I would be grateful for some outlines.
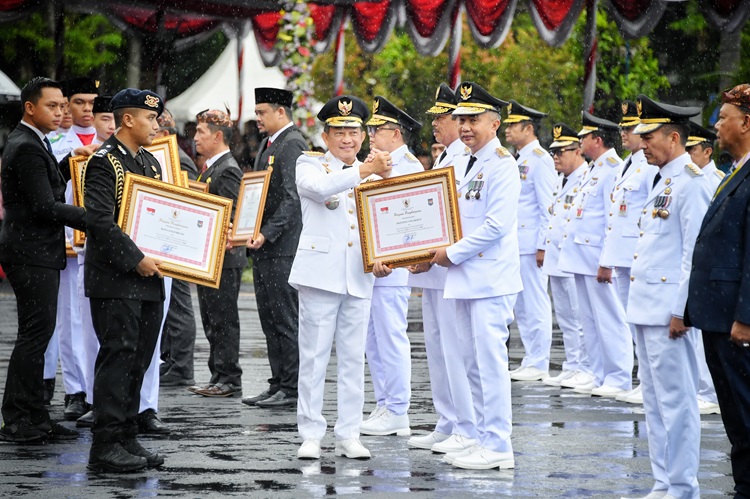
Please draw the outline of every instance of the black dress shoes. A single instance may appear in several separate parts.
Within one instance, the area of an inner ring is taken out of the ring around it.
[[[65,396],[65,403],[64,418],[68,421],[75,421],[86,413],[90,408],[89,404],[87,404],[85,400],[86,394],[82,392]]]
[[[38,430],[46,432],[50,440],[73,440],[78,438],[79,432],[64,426],[53,420],[50,420],[37,426]]]
[[[172,373],[166,373],[160,377],[160,386],[164,387],[185,386],[190,386],[195,385],[194,379],[181,377]]]
[[[0,441],[16,443],[41,443],[47,440],[49,436],[48,432],[33,425],[27,420],[23,420],[9,425],[4,422],[0,430]]]
[[[218,383],[220,384],[213,385],[207,388],[196,391],[196,394],[208,397],[232,397],[235,395],[240,395],[242,391],[241,386],[225,383]]]
[[[164,458],[160,455],[149,451],[142,447],[140,443],[134,438],[124,440],[121,445],[127,452],[133,455],[142,457],[146,459],[148,467],[158,467],[164,465]]]
[[[93,427],[95,420],[93,410],[91,410],[86,413],[76,420],[76,427],[81,428],[89,428]]]
[[[268,399],[273,395],[279,391],[272,391],[269,389],[256,396],[252,397],[243,398],[241,403],[251,406],[257,405],[257,402]]]
[[[290,396],[283,392],[280,390],[267,399],[256,402],[255,406],[264,408],[287,407],[296,407],[297,403],[297,397]]]
[[[92,445],[90,452],[87,468],[92,471],[103,472],[114,472],[118,473],[139,471],[147,467],[148,463],[146,458],[134,455],[125,450],[120,443],[113,443]]]
[[[168,426],[163,423],[152,409],[148,409],[139,414],[137,418],[138,422],[139,433],[150,434],[159,434],[164,435],[172,433]]]

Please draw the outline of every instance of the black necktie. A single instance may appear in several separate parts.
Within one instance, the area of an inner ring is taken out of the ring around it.
[[[466,176],[467,176],[473,165],[476,161],[477,159],[476,157],[472,155],[470,158],[470,159],[466,168],[465,175]]]
[[[438,160],[438,163],[440,163],[444,160],[447,155],[447,150],[444,150],[440,156]]]
[[[568,178],[567,177],[563,177],[562,184],[562,188],[564,188],[568,180]]]
[[[632,163],[632,154],[630,158],[629,156],[622,171],[621,177],[625,177],[624,176],[627,171],[629,167]]]
[[[47,137],[46,136],[42,139],[45,144],[48,151],[54,156],[54,154],[52,148],[51,143]]]
[[[657,184],[661,178],[660,172],[659,174],[658,172],[654,178],[652,185],[652,191]]]
[[[342,169],[344,170],[350,168],[354,167],[352,166],[354,165],[344,164],[343,168]]]

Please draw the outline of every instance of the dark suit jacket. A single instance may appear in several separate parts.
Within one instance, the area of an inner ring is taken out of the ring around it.
[[[199,173],[196,166],[190,156],[180,148],[178,148],[181,170],[187,172],[189,180],[196,180]]]
[[[31,265],[57,269],[65,269],[66,261],[64,225],[85,231],[86,223],[84,209],[66,204],[64,195],[67,181],[71,177],[66,157],[60,165],[32,129],[20,123],[9,135],[2,158],[2,166],[0,173],[5,214],[0,231],[0,262]]]
[[[694,252],[685,317],[686,323],[705,331],[729,333],[734,320],[750,325],[750,160],[727,183],[709,206],[696,241]]]
[[[300,201],[296,186],[296,160],[308,146],[305,139],[296,127],[292,126],[283,131],[270,147],[267,147],[268,138],[262,142],[259,154],[257,155],[254,170],[259,171],[266,170],[273,156],[273,168],[260,231],[267,240],[259,250],[247,250],[254,259],[281,257],[293,257],[296,253],[302,227],[302,222]]]
[[[113,134],[89,160],[85,170],[84,195],[84,205],[86,209],[87,233],[84,273],[84,284],[86,297],[102,299],[129,299],[145,301],[159,301],[164,299],[163,280],[155,276],[142,278],[134,268],[145,257],[129,236],[125,234],[117,224],[120,208],[121,184],[124,173],[129,172],[153,178],[160,168],[156,159],[145,150],[139,151],[146,168],[138,164]]]
[[[210,193],[233,200],[232,211],[232,219],[233,221],[243,173],[230,151],[221,157],[200,175],[199,180],[208,184]],[[243,268],[248,264],[245,248],[240,247],[226,251],[223,264],[223,268]]]

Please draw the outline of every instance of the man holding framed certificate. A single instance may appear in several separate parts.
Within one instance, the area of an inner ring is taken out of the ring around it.
[[[84,175],[84,201],[87,225],[87,245],[84,272],[85,293],[90,299],[92,320],[100,345],[97,357],[94,384],[94,412],[93,437],[88,467],[94,471],[126,472],[163,465],[164,458],[144,449],[135,438],[138,431],[139,394],[145,373],[152,359],[162,321],[165,292],[157,261],[145,255],[118,224],[126,172],[156,178],[160,167],[156,159],[142,148],[150,144],[158,128],[157,118],[163,109],[163,100],[156,93],[129,88],[121,91],[112,98],[111,106],[119,130],[89,159]]]
[[[478,443],[461,451],[446,454],[444,460],[456,467],[468,469],[514,468],[514,460],[511,441],[511,391],[506,343],[509,335],[508,326],[513,320],[513,309],[517,295],[522,290],[517,229],[517,212],[521,186],[514,159],[497,138],[501,110],[508,103],[492,96],[476,83],[466,82],[461,85],[457,94],[458,105],[453,114],[457,116],[461,141],[472,151],[454,164],[458,182],[459,204],[463,239],[448,247],[435,250],[431,263],[448,267],[444,297],[456,299],[458,329],[473,399],[476,418]]]

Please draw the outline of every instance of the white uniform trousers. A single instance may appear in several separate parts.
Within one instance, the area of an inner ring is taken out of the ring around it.
[[[460,354],[462,350],[457,329],[456,308],[455,300],[442,298],[444,291],[440,289],[423,289],[422,306],[424,337],[433,403],[438,416],[438,421],[434,430],[444,434],[455,434],[476,440],[476,427],[470,387],[466,373],[464,360]]]
[[[57,329],[55,329],[46,349],[44,356],[44,370],[43,379],[54,379],[56,376],[57,368],[59,357],[59,341]]]
[[[299,349],[300,353],[297,416],[299,434],[303,440],[312,438],[323,439],[327,424],[322,412],[326,372],[334,339],[336,343],[337,367],[337,405],[338,417],[334,430],[336,440],[358,438],[364,403],[364,352],[370,309],[370,299],[358,298],[351,295],[335,293],[305,286],[299,286]]]
[[[597,282],[596,276],[575,274],[575,280],[585,344],[592,372],[598,385],[605,385],[624,390],[632,390],[633,346],[632,336],[625,320],[625,313],[617,293],[617,278],[613,276],[611,284]]]
[[[508,326],[513,320],[513,309],[516,299],[516,294],[477,299],[456,299],[458,331],[473,400],[477,433],[480,445],[490,450],[498,452],[512,452],[511,436],[512,426],[511,395],[511,385],[508,367],[508,353],[506,345],[509,335]]]
[[[68,258],[66,268],[60,272],[60,286],[58,294],[57,326],[63,384],[66,394],[74,394],[86,391],[86,381],[85,372],[86,356],[82,345],[83,339],[82,322],[79,293],[79,272],[83,273],[83,267],[79,265],[77,256],[72,258]]]
[[[79,303],[81,311],[82,327],[81,344],[85,357],[84,375],[86,381],[85,385],[86,399],[88,403],[93,405],[93,388],[95,373],[95,362],[98,354],[99,344],[93,325],[89,298],[85,296],[84,281],[84,266],[80,264],[79,278]]]
[[[701,330],[696,329],[696,354],[699,373],[698,398],[709,403],[718,404],[718,400],[712,377],[707,365]]]
[[[374,286],[366,343],[366,357],[370,370],[377,406],[385,405],[390,412],[399,415],[407,414],[411,393],[411,350],[407,332],[407,322],[408,304],[411,288],[407,286]]]
[[[700,497],[697,475],[700,459],[700,420],[696,397],[698,378],[698,368],[696,356],[696,330],[691,328],[682,338],[675,340],[670,339],[668,326],[648,326],[636,325],[638,356],[641,366],[641,380],[649,446],[649,452],[655,483],[653,490],[665,491],[670,495],[683,499]]]
[[[618,295],[623,305],[623,309],[627,311],[628,298],[630,283],[630,267],[616,267]],[[633,342],[636,343],[635,325],[627,323],[631,333]],[[640,379],[640,364],[638,364],[637,378]],[[637,349],[634,349],[636,357],[637,359]]]
[[[159,365],[161,364],[161,350],[160,345],[171,297],[172,278],[168,277],[164,277],[165,299],[163,303],[163,317],[158,337],[149,367],[144,375],[143,382],[140,393],[140,399],[139,414],[148,409],[158,412],[159,385],[160,377]]]
[[[521,277],[523,289],[518,295],[515,308],[515,316],[520,336],[526,353],[521,364],[524,367],[533,367],[546,372],[549,368],[549,364],[552,335],[552,323],[550,298],[547,290],[548,276],[536,265],[536,254],[520,255],[521,271]]]
[[[550,276],[550,285],[555,312],[555,316],[562,333],[566,359],[561,366],[563,371],[578,371],[591,374],[591,370],[585,345],[581,323],[579,316],[579,305],[574,276],[565,277]]]

